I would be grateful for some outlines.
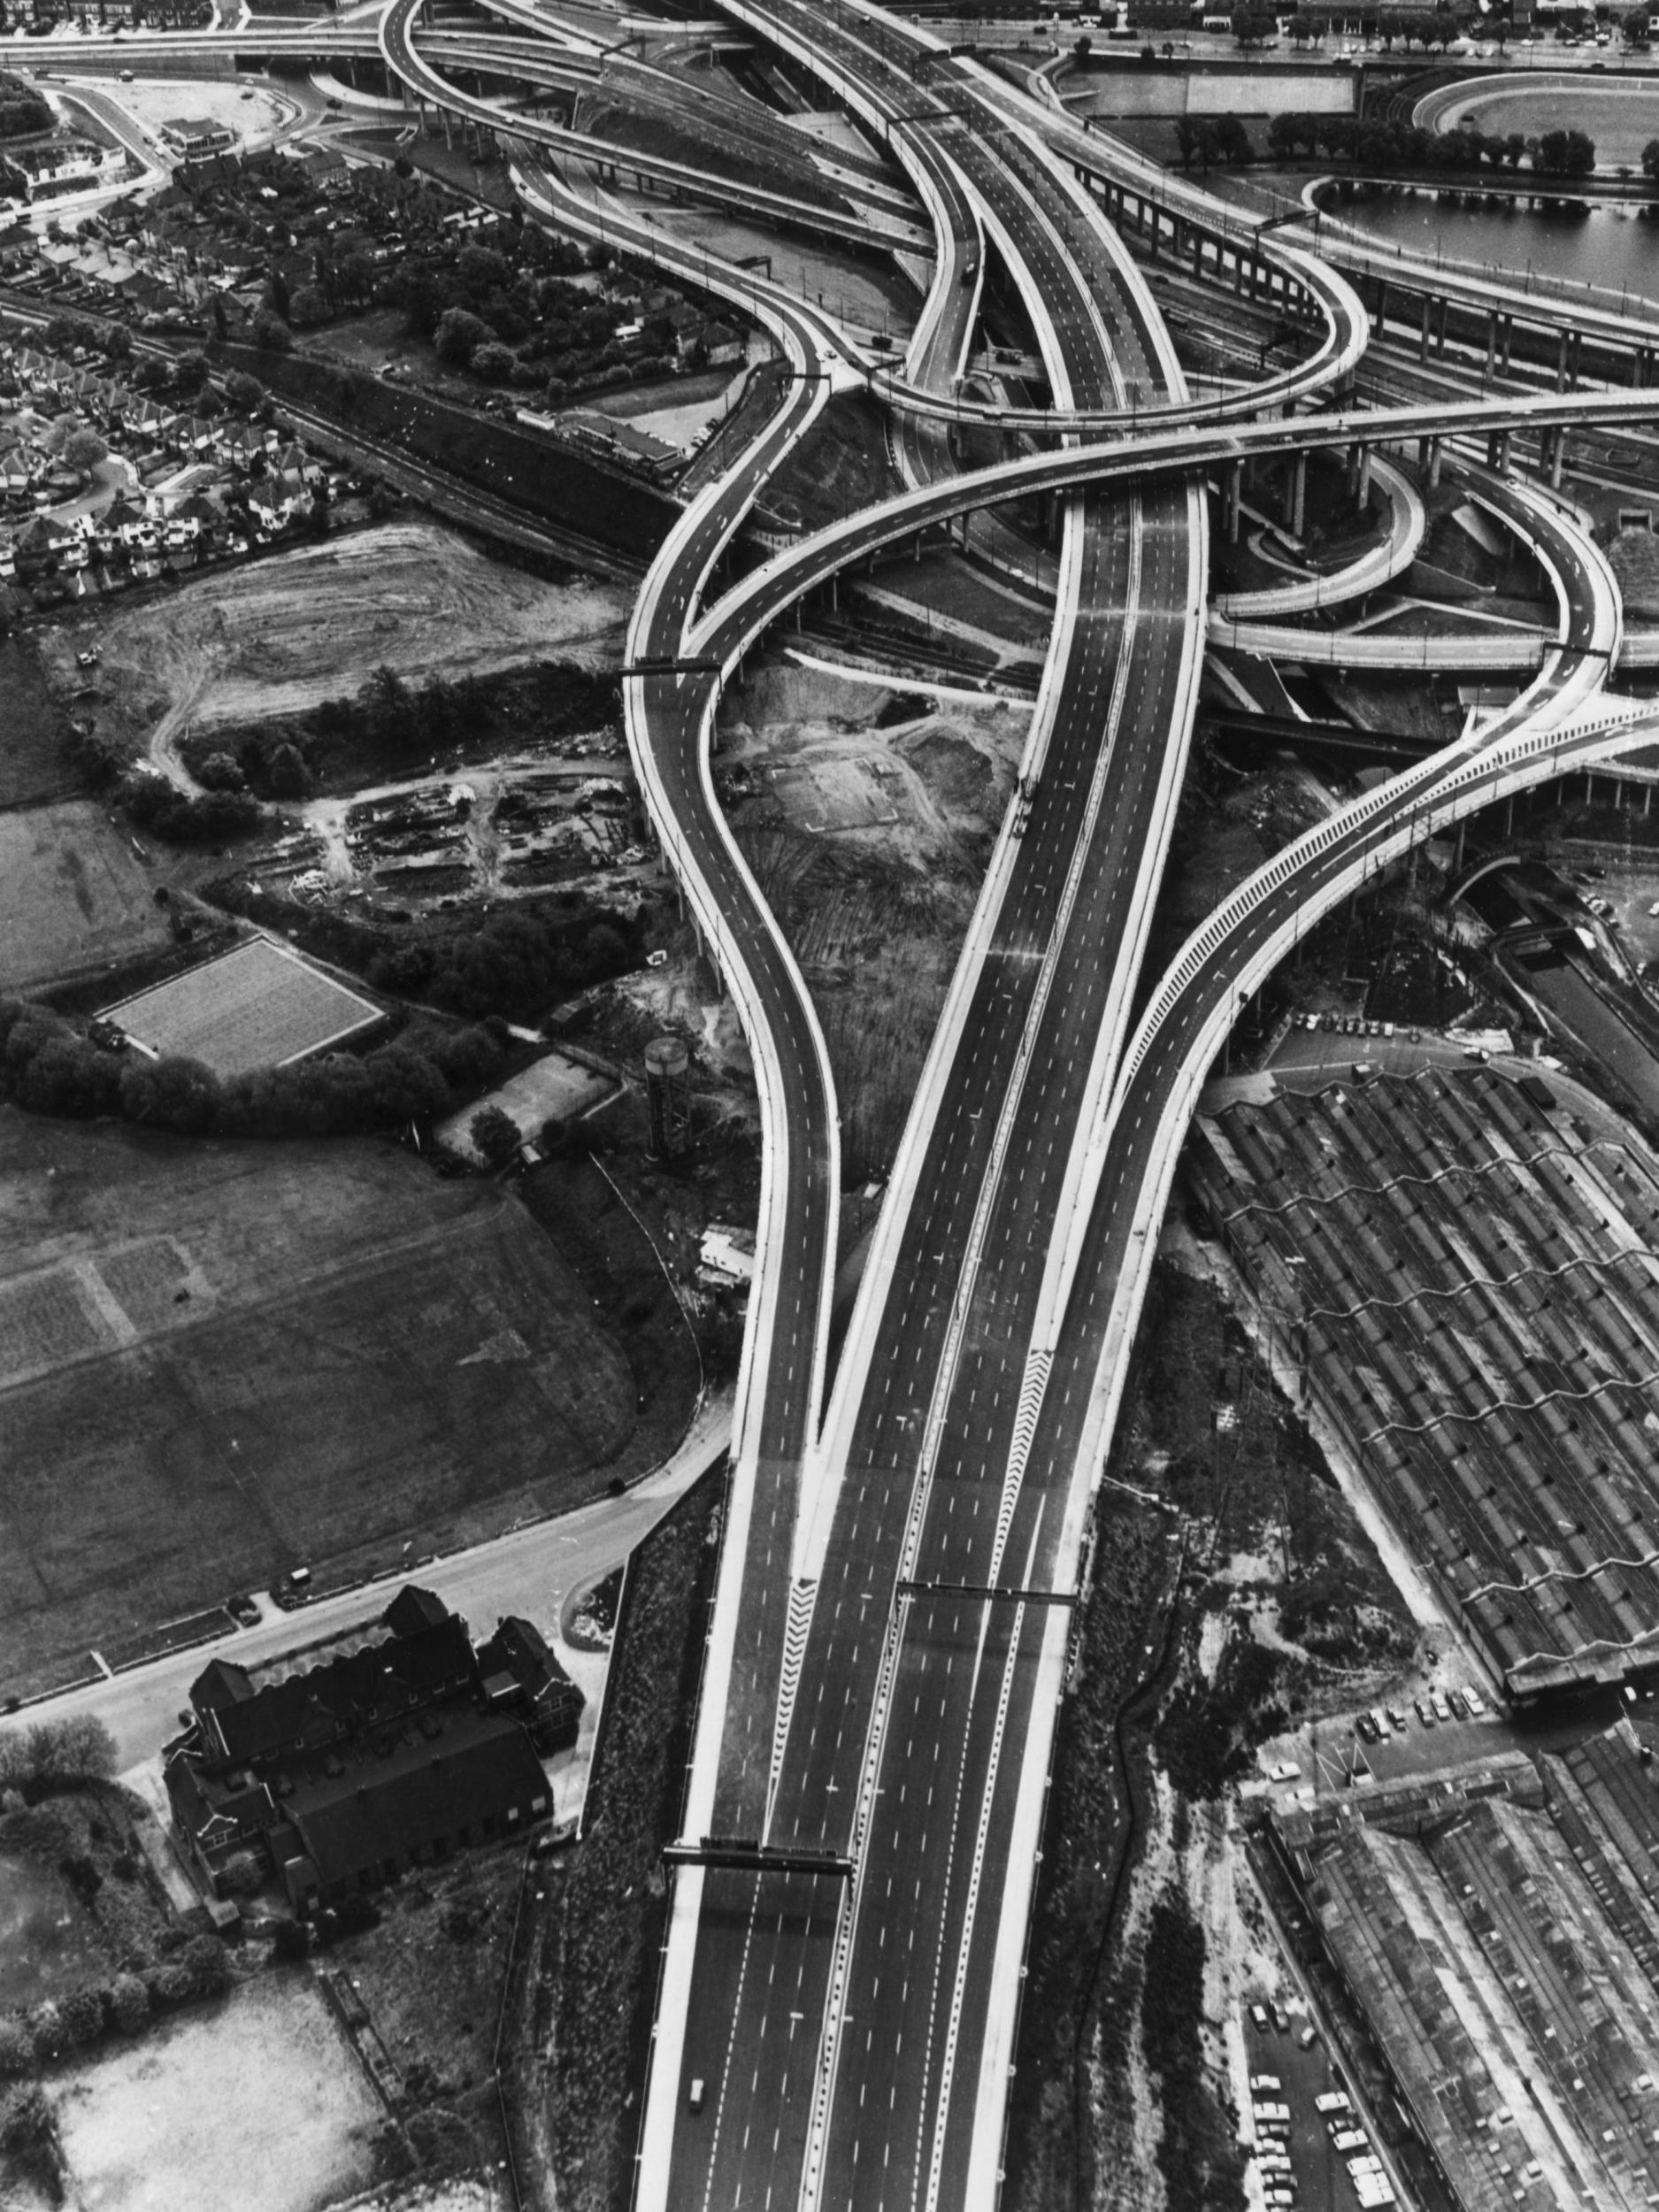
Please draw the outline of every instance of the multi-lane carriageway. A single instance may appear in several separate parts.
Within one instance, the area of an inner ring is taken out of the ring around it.
[[[630,634],[629,721],[651,807],[756,1042],[768,1140],[763,1271],[747,1354],[738,1472],[673,1922],[641,2154],[641,2203],[979,2204],[995,2197],[1015,1985],[1065,1619],[1090,1473],[1103,1449],[1156,1215],[1192,1085],[1233,1009],[1236,986],[1393,841],[1563,755],[1627,742],[1621,727],[1568,727],[1617,647],[1617,595],[1549,503],[1497,488],[1558,578],[1571,635],[1503,725],[1324,826],[1182,956],[1118,1065],[1133,979],[1186,741],[1202,626],[1202,526],[1193,469],[1259,443],[1341,442],[1367,434],[1353,422],[1194,430],[1136,451],[1076,446],[959,484],[939,481],[936,451],[910,498],[764,569],[706,618],[695,612],[713,561],[765,477],[797,443],[824,401],[825,331],[738,280],[783,340],[798,375],[755,447],[686,517],[643,592]],[[818,1429],[837,1159],[828,1065],[801,980],[711,802],[705,746],[720,673],[801,588],[875,543],[1041,477],[1066,489],[1141,475],[1125,495],[1084,489],[1067,533],[1067,584],[1028,765],[1035,792],[1003,835],[912,1123],[827,1420]],[[957,239],[987,228],[1029,298],[1061,403],[1099,420],[1132,380],[1178,408],[1184,398],[1156,315],[1093,211],[1024,132],[968,134],[942,116],[909,122]],[[780,4],[769,34],[813,51],[890,123],[925,106],[874,11],[856,10],[851,33]],[[695,1864],[696,1837],[714,1829],[795,1854],[791,1866]],[[388,53],[448,106],[473,108],[413,55],[407,4],[388,17]],[[940,303],[938,360],[907,365],[923,397],[957,340]],[[742,1634],[760,1624],[762,1660],[742,1663]],[[686,2105],[693,2074],[709,2085],[699,2113]]]

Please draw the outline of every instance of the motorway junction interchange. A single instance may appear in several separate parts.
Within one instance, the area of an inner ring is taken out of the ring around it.
[[[499,0],[462,19],[416,0],[372,1],[319,26],[77,41],[76,69],[290,57],[376,64],[417,117],[497,134],[525,218],[710,296],[764,334],[787,371],[676,517],[637,594],[624,669],[628,745],[664,858],[752,1049],[764,1135],[763,1189],[718,1581],[670,1895],[634,2185],[639,2208],[980,2208],[999,2202],[1048,1782],[1108,1464],[1181,1148],[1245,1006],[1354,894],[1476,816],[1652,744],[1654,712],[1624,681],[1655,657],[1571,490],[1574,460],[1609,482],[1652,470],[1656,327],[1647,315],[1390,252],[1296,204],[1271,218],[1076,118],[1042,68],[993,62],[872,0],[731,0],[707,23]],[[1033,535],[1052,578],[1052,619],[1019,767],[844,1324],[833,1326],[842,1144],[832,1059],[806,975],[717,798],[712,758],[721,697],[780,626],[834,604],[841,582],[945,549],[988,566]],[[1346,1306],[1337,1261],[1376,1225],[1310,1211],[1293,1236],[1249,1192],[1310,1209],[1291,1114],[1245,1096],[1204,1106],[1202,1190],[1254,1291],[1288,1304],[1316,1273],[1325,1302],[1295,1318],[1302,1359],[1394,1379],[1354,1392],[1344,1430],[1440,1594],[1499,1691],[1522,1701],[1560,1682],[1622,1684],[1655,1634],[1653,1518],[1635,1492],[1640,1408],[1620,1414],[1624,1487],[1585,1444],[1549,1540],[1498,1532],[1505,1454],[1484,1443],[1474,1475],[1402,1426],[1412,1359]],[[1448,745],[1380,734],[1373,772],[1171,943],[1154,930],[1210,654],[1223,656],[1236,717],[1314,725],[1290,693],[1235,672],[1279,664],[1468,678],[1471,709]],[[1525,2203],[1636,2203],[1648,2076],[1607,2092],[1606,2175],[1586,2180],[1571,2147],[1490,2166],[1426,2114],[1433,2053],[1413,2044],[1397,2070],[1411,2157],[1355,2160],[1356,2202],[1417,2185],[1474,2207],[1513,2165]],[[683,63],[737,42],[841,118],[814,165],[755,103],[756,161],[734,175],[539,112],[536,92],[598,85],[676,119],[680,146],[731,93]],[[1263,1881],[1325,1895],[1358,2011],[1394,2001],[1364,1928],[1397,1911],[1424,1943],[1448,1843],[1425,1873],[1392,1839],[1305,1809],[1283,1823]],[[1445,1079],[1445,1096],[1333,1129],[1355,1187],[1390,1146],[1390,1188],[1490,1159],[1522,1242],[1556,1124]],[[1455,483],[1486,534],[1533,565],[1549,618],[1489,633],[1370,626],[1355,612],[1423,556],[1426,497]],[[901,344],[657,216],[662,204],[719,208],[751,232],[841,239],[907,272],[920,303]],[[849,395],[879,411],[902,488],[815,529],[755,534],[769,486]],[[1286,540],[1308,534],[1310,488],[1338,475],[1349,510],[1384,519],[1345,567],[1217,592],[1210,569],[1271,495]],[[1473,1820],[1465,1870],[1501,1922],[1502,1869],[1532,1863],[1520,1787]],[[1577,1264],[1594,1265],[1594,1216],[1629,1260],[1614,1182],[1569,1166],[1547,1194]],[[1596,1378],[1633,1387],[1652,1368],[1643,1278],[1595,1325]],[[1481,1342],[1442,1379],[1448,1401],[1526,1398],[1499,1369],[1506,1301],[1493,1294]],[[1256,2131],[1252,2202],[1280,2198],[1271,2118]],[[997,375],[985,333],[1018,326],[1018,375]],[[1586,1802],[1620,1786],[1588,1765],[1560,1782]],[[1196,330],[1222,334],[1203,373],[1183,365]],[[1502,1923],[1517,1960],[1545,1939]]]

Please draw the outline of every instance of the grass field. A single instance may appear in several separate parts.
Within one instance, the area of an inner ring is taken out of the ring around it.
[[[204,2013],[195,2011],[131,2043],[116,2045],[53,2079],[52,2094],[74,2204],[133,2212],[213,2212],[257,2200],[263,2212],[307,2212],[363,2189],[375,2176],[374,2139],[381,2124],[381,2108],[349,2055],[315,1982],[303,1974],[283,1974],[237,1989],[227,2001]]]
[[[557,1239],[492,1185],[437,1180],[414,1158],[371,1141],[281,1144],[191,1143],[121,1125],[67,1125],[0,1111],[0,1691],[27,1690],[104,1638],[167,1620],[297,1563],[342,1556],[392,1566],[406,1535],[419,1550],[475,1538],[527,1511],[573,1505],[655,1460],[689,1409],[695,1375],[680,1372],[670,1407],[639,1365],[632,1312],[616,1321],[562,1256]]]
[[[113,964],[169,941],[165,918],[153,902],[151,881],[123,834],[110,824],[103,809],[91,802],[80,801],[0,814],[0,990],[15,992]]]
[[[34,639],[16,634],[0,641],[0,695],[5,702],[4,726],[0,730],[0,807],[37,803],[86,788],[84,777],[72,762],[65,745],[65,718],[55,704]]]

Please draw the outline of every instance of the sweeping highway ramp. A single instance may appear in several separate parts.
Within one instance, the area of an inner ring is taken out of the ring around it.
[[[730,0],[731,20],[828,85],[902,175],[848,156],[838,206],[616,147],[454,83],[451,68],[548,82],[592,60],[572,41],[538,77],[512,39],[421,30],[421,0],[396,0],[369,28],[386,65],[419,99],[501,132],[530,215],[638,256],[761,321],[790,365],[774,412],[682,515],[644,581],[628,634],[624,702],[635,769],[670,864],[754,1048],[765,1141],[757,1271],[734,1418],[729,1500],[641,2132],[637,2203],[654,2208],[970,2208],[995,2205],[1046,1774],[1084,1539],[1179,1145],[1202,1078],[1248,993],[1316,918],[1417,837],[1505,792],[1653,738],[1647,709],[1604,695],[1623,641],[1617,590],[1603,557],[1561,501],[1479,464],[1494,436],[1557,438],[1564,427],[1650,422],[1659,398],[1640,389],[1523,390],[1364,409],[1352,396],[1371,327],[1353,286],[1302,241],[1267,232],[870,4]],[[781,614],[850,565],[1037,491],[1061,502],[1059,579],[1051,642],[1022,766],[895,1166],[844,1346],[826,1398],[840,1165],[830,1059],[801,972],[716,803],[709,756],[721,688]],[[1232,600],[1208,632],[1246,651],[1534,672],[1511,707],[1332,817],[1236,891],[1148,988],[1140,973],[1193,725],[1206,627],[1209,485],[1226,502],[1247,461],[1324,450],[1376,456],[1389,534],[1344,576]],[[1391,455],[1427,442],[1534,557],[1557,602],[1554,628],[1487,642],[1297,629],[1288,618],[1397,577],[1422,539],[1421,496]],[[764,219],[933,256],[932,282],[902,364],[873,355],[831,317],[602,194],[618,169]],[[710,603],[718,561],[837,390],[858,388],[889,407],[904,491],[775,553]],[[1302,358],[1256,386],[1192,393],[1144,276],[1118,234],[1132,215],[1206,280],[1293,308],[1309,334]],[[1050,409],[995,409],[961,391],[991,253],[1022,301],[1054,398]],[[961,470],[947,428],[956,419],[1008,433],[996,465]],[[544,28],[544,12],[510,0],[515,27]],[[649,89],[697,109],[691,80]],[[1646,358],[1624,323],[1601,335]]]

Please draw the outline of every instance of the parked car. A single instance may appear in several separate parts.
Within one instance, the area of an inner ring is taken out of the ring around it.
[[[1425,1726],[1432,1726],[1435,1724],[1436,1717],[1429,1701],[1421,1696],[1415,1700],[1415,1709],[1420,1722]]]
[[[1452,1717],[1450,1707],[1444,1694],[1437,1692],[1432,1694],[1431,1701],[1437,1720],[1443,1723],[1449,1722]]]
[[[1471,1686],[1464,1690],[1463,1694],[1471,1716],[1477,1717],[1482,1717],[1486,1710],[1486,1701],[1478,1689]]]

